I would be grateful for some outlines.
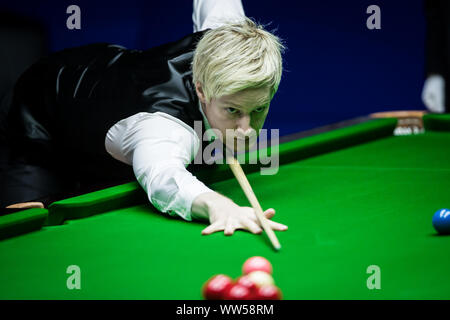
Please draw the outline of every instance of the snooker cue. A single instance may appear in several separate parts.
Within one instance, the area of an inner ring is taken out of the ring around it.
[[[280,250],[281,246],[272,228],[268,225],[267,218],[264,216],[263,211],[256,197],[246,176],[238,161],[232,156],[227,156],[227,161],[232,171],[239,183],[247,198],[255,211],[257,217],[260,223],[267,235],[271,242],[273,246],[276,250]]]

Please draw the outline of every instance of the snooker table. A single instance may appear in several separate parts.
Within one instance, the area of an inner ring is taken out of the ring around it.
[[[284,299],[450,299],[450,236],[438,235],[431,225],[432,216],[437,209],[450,207],[450,115],[424,115],[425,133],[401,136],[392,135],[398,119],[373,119],[300,138],[280,142],[278,150],[280,165],[275,175],[260,175],[258,165],[243,164],[243,168],[263,210],[273,206],[277,213],[274,220],[289,225],[289,231],[275,232],[283,248],[278,252],[273,250],[265,234],[256,235],[238,230],[231,238],[221,233],[201,237],[200,231],[206,226],[204,222],[188,222],[159,213],[149,203],[140,187],[134,182],[55,202],[45,209],[29,209],[0,217],[0,299],[201,299],[201,287],[214,274],[223,273],[235,278],[240,275],[243,262],[251,256],[262,255],[273,263],[275,283],[281,288]],[[197,172],[197,176],[215,190],[229,197],[241,205],[249,205],[243,192],[225,163]],[[67,267],[75,264],[81,269],[81,290],[69,290],[66,285]],[[381,288],[369,290],[367,268],[373,265],[379,266]],[[256,156],[254,152],[245,156]]]

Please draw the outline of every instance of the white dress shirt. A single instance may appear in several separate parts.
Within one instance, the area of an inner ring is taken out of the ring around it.
[[[192,202],[200,194],[213,191],[191,174],[186,168],[192,161],[199,150],[201,139],[192,128],[180,120],[168,114],[160,112],[151,113],[141,112],[120,121],[110,128],[105,139],[105,147],[108,153],[116,159],[133,166],[135,177],[147,194],[150,202],[159,210],[173,216],[177,215],[188,221],[192,220],[191,213]],[[238,20],[245,16],[242,5],[241,0],[194,0],[193,7],[193,14],[194,32],[200,31],[210,28],[216,28],[225,22]],[[199,109],[203,117],[205,129],[211,128],[209,124],[199,102]]]

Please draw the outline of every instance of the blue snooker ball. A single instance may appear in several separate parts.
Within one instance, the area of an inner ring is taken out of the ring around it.
[[[448,209],[441,209],[437,211],[436,211],[433,217],[432,222],[433,226],[439,234],[450,234],[450,210]]]

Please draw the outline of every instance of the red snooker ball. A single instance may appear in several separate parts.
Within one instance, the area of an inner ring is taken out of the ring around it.
[[[242,285],[238,284],[235,284],[228,288],[228,289],[225,293],[224,299],[227,300],[250,300],[254,298],[254,296],[250,290],[250,289]]]
[[[255,297],[256,300],[281,300],[282,295],[281,292],[277,286],[273,285],[266,285],[268,286],[259,287]]]
[[[271,264],[266,258],[259,256],[255,256],[246,260],[244,264],[243,263],[243,268],[242,270],[244,275],[248,274],[254,271],[263,271],[269,274],[272,274],[273,269]]]
[[[239,277],[235,283],[243,286],[249,289],[249,290],[252,294],[256,294],[258,288],[256,284],[252,281],[248,275],[244,275],[244,276]]]
[[[204,285],[202,291],[203,297],[208,300],[219,300],[223,299],[226,292],[233,284],[233,280],[230,277],[223,274],[219,274],[214,276],[207,281]]]

